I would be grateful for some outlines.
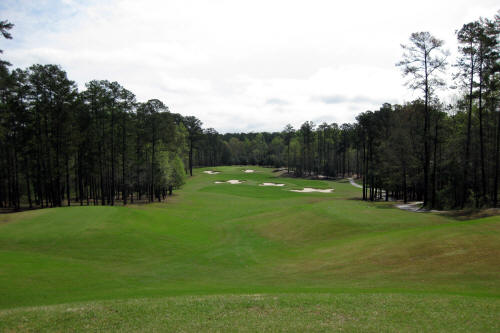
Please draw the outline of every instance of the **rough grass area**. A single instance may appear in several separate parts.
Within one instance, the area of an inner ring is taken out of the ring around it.
[[[219,167],[217,176],[203,173],[206,169],[197,169],[184,188],[165,204],[138,205],[125,207],[67,207],[0,215],[0,310],[0,331],[47,330],[169,330],[176,331],[265,330],[326,331],[334,329],[352,331],[499,331],[500,320],[500,216],[469,218],[433,213],[418,214],[394,208],[391,203],[372,203],[359,201],[361,191],[347,181],[309,180],[279,177],[269,169],[251,167],[257,172],[245,173],[243,167]],[[335,188],[332,193],[295,193],[288,190],[305,188]],[[237,185],[213,183],[240,178],[246,182]],[[263,182],[285,183],[285,187],[262,187]]]
[[[309,332],[356,331],[379,332],[498,332],[500,326],[498,321],[499,303],[487,298],[452,296],[390,294],[303,294],[269,295],[252,294],[254,295],[201,296],[181,296],[156,299],[137,299],[122,301],[106,301],[78,304],[80,303],[0,311],[0,330],[31,331],[55,330],[60,331],[127,331],[156,332],[160,331],[185,332],[199,332],[203,331],[216,332],[226,331],[251,332]]]

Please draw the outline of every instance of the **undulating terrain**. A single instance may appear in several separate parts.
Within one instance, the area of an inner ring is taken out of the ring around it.
[[[254,167],[255,173],[245,173],[246,166],[196,170],[185,186],[165,203],[122,207],[90,206],[36,210],[0,215],[0,331],[35,330],[170,330],[175,331],[224,330],[297,330],[329,331],[333,329],[383,331],[500,331],[500,216],[475,219],[458,219],[439,213],[414,213],[394,208],[392,203],[372,203],[359,200],[362,191],[346,181],[309,180],[279,177],[269,169]],[[305,188],[334,188],[333,193],[296,193],[289,190]],[[242,184],[214,183],[233,179],[246,180]],[[284,183],[282,187],[258,186],[265,182]],[[206,174],[205,170],[217,170],[220,174]]]

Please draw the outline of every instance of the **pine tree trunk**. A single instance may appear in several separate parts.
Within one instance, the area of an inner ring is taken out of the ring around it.
[[[189,159],[189,166],[190,176],[194,175],[193,174],[192,172],[193,164],[192,160],[193,154],[193,138],[190,138],[190,142]]]
[[[438,131],[439,113],[436,118],[435,129],[434,143],[433,160],[433,166],[432,187],[432,195],[431,208],[435,208],[436,206],[436,199],[437,177],[437,157],[438,135]]]
[[[430,162],[429,139],[429,124],[430,120],[429,103],[429,93],[428,80],[427,59],[426,55],[425,64],[425,105],[424,114],[425,112],[424,119],[424,183],[423,204],[425,208],[428,204],[428,198],[429,172]]]
[[[486,203],[487,190],[487,186],[485,168],[484,140],[483,131],[483,121],[482,90],[482,58],[479,65],[479,103],[478,107],[479,115],[479,127],[480,149],[480,154],[481,172],[482,194],[482,204]]]
[[[497,123],[496,143],[495,158],[495,173],[494,177],[493,196],[493,206],[496,207],[498,202],[498,185],[499,173],[500,151],[500,112],[498,112]]]
[[[473,86],[474,64],[473,57],[471,54],[471,72],[469,90],[469,105],[467,125],[466,144],[465,151],[465,155],[463,169],[463,180],[462,193],[461,208],[464,208],[467,199],[468,183],[468,172],[470,153],[471,130],[472,116],[473,92]]]
[[[67,205],[69,206],[71,205],[70,192],[70,185],[69,168],[69,158],[67,154],[66,155],[66,182],[67,200]]]
[[[113,104],[111,108],[111,177],[110,192],[109,190],[110,196],[110,203],[112,207],[114,205],[115,197],[115,157],[114,136],[114,111],[115,107],[113,102]]]
[[[25,169],[25,176],[27,195],[29,207],[30,209],[33,208],[32,201],[30,184],[30,180],[28,163],[25,159],[24,167]]]
[[[126,116],[125,112],[123,116],[122,133],[122,194],[123,204],[127,206],[128,190],[128,186],[126,178]]]

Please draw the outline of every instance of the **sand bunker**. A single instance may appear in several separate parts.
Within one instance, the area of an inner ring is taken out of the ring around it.
[[[302,190],[291,190],[289,191],[303,193],[318,192],[325,193],[329,193],[333,192],[333,189],[321,189],[309,188],[305,188]]]
[[[203,171],[203,173],[209,174],[213,175],[218,174],[221,172],[215,171]]]
[[[256,171],[254,170],[248,169],[243,171],[246,173],[253,173]]]
[[[215,181],[216,184],[221,184],[225,183],[234,184],[240,184],[244,182],[245,181],[235,180],[230,180],[226,181]]]
[[[277,186],[282,187],[280,186],[285,186],[285,184],[277,183],[270,183],[264,182],[266,183],[259,184],[259,186]]]

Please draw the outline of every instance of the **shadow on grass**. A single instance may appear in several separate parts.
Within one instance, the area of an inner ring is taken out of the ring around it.
[[[374,206],[378,209],[390,209],[397,208],[393,206],[392,203],[389,202],[389,203],[384,202],[384,204],[376,205]]]
[[[347,182],[347,180],[339,178],[317,175],[309,175],[311,176],[305,175],[299,176],[294,174],[293,172],[289,173],[286,172],[286,170],[280,174],[279,174],[275,177],[290,178],[294,179],[313,180],[331,181],[342,182]]]
[[[451,210],[442,212],[442,214],[449,217],[459,221],[464,221],[483,218],[495,216],[500,216],[500,208],[477,209],[469,208],[470,209],[456,210]]]
[[[363,201],[362,197],[351,197],[347,198],[342,198],[345,200],[361,201]],[[371,202],[369,201],[364,201],[367,202]]]

